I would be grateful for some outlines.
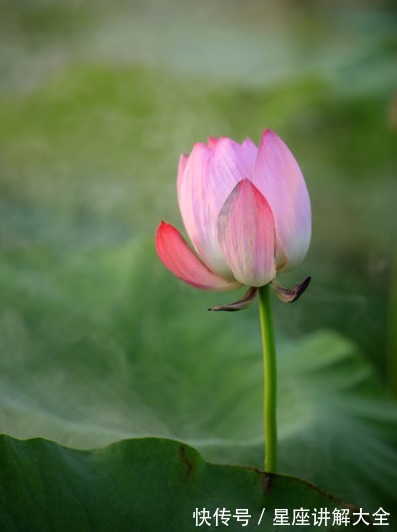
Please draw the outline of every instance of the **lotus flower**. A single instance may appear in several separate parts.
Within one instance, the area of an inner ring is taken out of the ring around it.
[[[298,299],[289,295],[294,290],[300,295],[302,286],[307,280],[290,291],[281,287],[275,280],[277,273],[293,269],[301,262],[307,253],[311,236],[311,209],[309,196],[303,175],[293,155],[283,141],[273,131],[265,130],[258,147],[248,137],[241,145],[229,138],[210,138],[207,144],[196,142],[190,155],[182,155],[179,162],[177,185],[179,206],[186,231],[196,252],[194,253],[178,230],[168,223],[161,222],[156,234],[156,249],[161,260],[168,269],[181,280],[193,286],[204,290],[227,291],[246,285],[251,289],[247,292],[249,301],[255,294],[255,288],[274,282],[274,287],[286,301]],[[235,310],[230,308],[219,307],[214,309]]]

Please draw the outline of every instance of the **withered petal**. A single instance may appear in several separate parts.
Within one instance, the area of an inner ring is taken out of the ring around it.
[[[258,289],[257,287],[250,287],[243,296],[242,298],[232,303],[218,306],[215,306],[208,309],[210,311],[237,311],[242,310],[250,306],[256,296]]]
[[[306,278],[300,283],[297,283],[292,289],[288,289],[282,286],[276,278],[270,283],[275,292],[277,296],[282,302],[287,303],[291,303],[297,301],[301,295],[305,292],[309,285],[311,280],[310,276]]]

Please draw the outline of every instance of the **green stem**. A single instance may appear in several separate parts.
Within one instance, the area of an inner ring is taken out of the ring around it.
[[[276,472],[277,464],[277,418],[276,414],[277,398],[277,374],[275,344],[270,302],[270,284],[259,288],[259,307],[263,349],[264,367],[264,421],[265,443],[265,471],[270,472]]]

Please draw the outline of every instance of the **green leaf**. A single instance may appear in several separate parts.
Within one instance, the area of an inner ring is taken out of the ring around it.
[[[298,527],[303,530],[318,530],[312,514],[321,509],[329,510],[328,526],[321,526],[321,530],[333,530],[333,510],[347,508],[353,524],[359,518],[353,514],[357,509],[346,505],[304,481],[291,477],[265,474],[250,468],[213,465],[203,460],[193,448],[175,441],[156,439],[126,440],[95,451],[79,451],[68,449],[42,439],[22,441],[4,436],[0,437],[0,528],[9,532],[20,530],[28,532],[65,531],[153,531],[186,531],[198,529],[193,513],[204,509],[209,512],[211,527],[203,525],[205,530],[218,530],[224,527],[220,519],[217,527],[213,515],[218,508],[230,511],[229,530],[259,530],[272,528],[276,509],[288,509],[291,525],[294,509],[308,509],[310,526]],[[235,518],[236,509],[246,509],[250,517],[246,527]],[[361,524],[343,527],[343,529],[367,530],[374,527]],[[260,526],[257,524],[265,508]]]
[[[15,302],[0,320],[1,346],[1,427],[16,437],[41,436],[73,447],[86,448],[101,446],[128,437],[159,436],[181,440],[199,449],[205,458],[215,462],[263,467],[262,368],[258,320],[255,306],[243,313],[222,315],[207,313],[208,306],[226,301],[225,295],[202,293],[181,284],[168,273],[156,259],[151,241],[80,257],[76,266],[74,256],[56,265],[57,274],[50,278],[42,271],[49,258],[33,256],[23,270],[1,265],[3,299]],[[351,342],[332,332],[322,331],[297,341],[287,341],[278,333],[280,472],[301,476],[343,499],[374,512],[381,506],[387,510],[394,507],[397,469],[397,416],[395,404],[382,398],[371,368]],[[283,306],[287,317],[299,307]],[[40,314],[34,290],[40,287]]]

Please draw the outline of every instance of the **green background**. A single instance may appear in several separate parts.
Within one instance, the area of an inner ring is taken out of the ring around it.
[[[76,449],[93,449],[127,438],[152,436],[182,440],[199,450],[205,460],[216,463],[263,467],[262,368],[257,307],[235,314],[207,313],[207,307],[235,300],[240,293],[203,293],[179,282],[160,264],[154,249],[154,234],[161,218],[182,228],[175,187],[178,156],[210,136],[229,136],[241,142],[247,135],[257,143],[264,128],[274,129],[289,145],[304,172],[313,205],[313,239],[307,259],[297,270],[280,278],[289,287],[311,274],[313,284],[296,304],[289,306],[273,301],[279,362],[280,473],[299,475],[350,503],[375,511],[381,506],[390,512],[396,506],[397,464],[397,292],[396,213],[397,108],[396,11],[393,2],[272,2],[246,1],[55,2],[34,0],[0,3],[0,431],[17,438],[43,437]]]

